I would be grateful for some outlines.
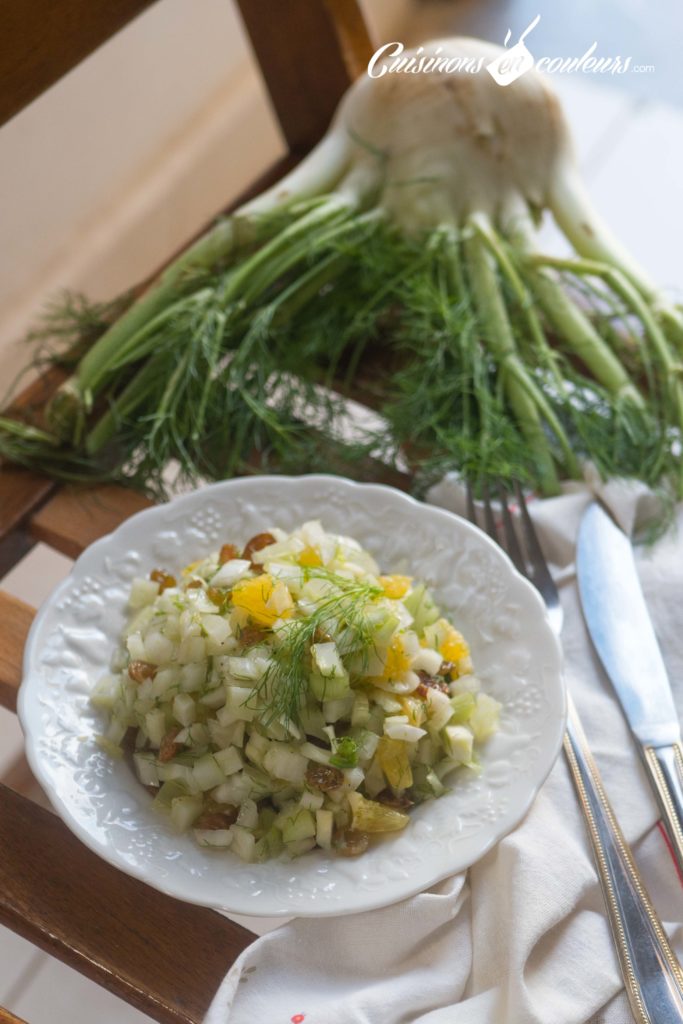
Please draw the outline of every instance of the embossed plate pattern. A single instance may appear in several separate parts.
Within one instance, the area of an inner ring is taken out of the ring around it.
[[[215,484],[136,515],[87,549],[35,618],[27,644],[19,706],[30,764],[58,814],[81,840],[110,863],[166,893],[197,904],[244,914],[323,916],[367,910],[403,899],[472,864],[522,819],[561,749],[565,710],[560,651],[537,592],[519,576],[506,556],[481,531],[446,511],[421,504],[388,487],[358,484],[332,476],[247,478]],[[157,566],[173,571],[229,540],[242,541],[274,524],[288,530],[311,518],[319,518],[326,529],[352,535],[376,557],[385,571],[406,571],[426,581],[471,644],[475,668],[487,691],[504,703],[500,731],[484,748],[482,775],[460,781],[449,795],[416,809],[406,831],[375,843],[365,855],[355,860],[331,858],[319,850],[291,862],[246,865],[230,854],[199,849],[189,837],[177,836],[151,806],[151,799],[124,762],[110,759],[94,743],[103,721],[89,705],[89,691],[105,671],[123,625],[130,581]]]

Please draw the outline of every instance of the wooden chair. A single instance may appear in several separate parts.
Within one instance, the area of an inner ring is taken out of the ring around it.
[[[251,933],[217,913],[185,904],[160,894],[102,862],[68,831],[56,816],[4,785],[0,785],[0,922],[159,1021],[177,1024],[200,1023],[218,986],[233,961],[253,938]],[[237,0],[290,152],[249,189],[252,195],[276,180],[322,135],[341,95],[367,62],[373,46],[355,0]],[[4,12],[0,46],[0,123],[7,120],[150,4],[153,0],[60,0],[21,0]],[[149,503],[138,494],[114,486],[71,489],[34,473],[6,465],[0,467],[0,577],[40,540],[71,557]],[[0,704],[14,712],[21,675],[22,648],[35,610],[0,590]],[[60,380],[55,372],[48,380],[33,384],[17,399],[16,406],[45,399]],[[0,1024],[18,1020],[10,1012],[0,1009]]]

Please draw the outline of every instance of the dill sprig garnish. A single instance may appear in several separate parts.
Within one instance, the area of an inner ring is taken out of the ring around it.
[[[286,725],[290,723],[298,724],[308,690],[311,671],[311,647],[323,637],[335,635],[339,652],[342,657],[358,651],[367,652],[372,647],[374,628],[367,615],[367,606],[384,593],[380,586],[344,577],[323,568],[307,568],[305,577],[326,580],[334,589],[316,601],[311,611],[302,617],[287,621],[278,631],[278,641],[272,652],[270,666],[254,691],[253,706],[259,708],[259,718],[266,727],[276,721]]]

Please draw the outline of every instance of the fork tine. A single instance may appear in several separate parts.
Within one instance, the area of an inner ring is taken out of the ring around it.
[[[555,585],[551,576],[543,553],[539,543],[534,525],[528,510],[525,498],[520,484],[516,482],[515,489],[521,515],[521,522],[532,571],[529,575],[541,591],[549,587],[554,589]]]
[[[505,538],[505,547],[515,566],[520,573],[526,575],[526,566],[522,552],[514,527],[513,520],[508,505],[506,492],[502,481],[498,481],[498,491],[502,510],[502,514]]]
[[[484,520],[486,532],[495,543],[500,543],[493,513],[490,496],[488,483],[486,481],[483,486],[482,493],[484,505]]]

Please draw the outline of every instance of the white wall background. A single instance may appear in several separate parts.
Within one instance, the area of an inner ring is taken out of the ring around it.
[[[28,356],[20,340],[49,297],[66,288],[83,291],[91,298],[110,298],[145,277],[178,248],[283,151],[283,145],[235,6],[230,0],[160,0],[0,129],[0,402],[5,384]],[[370,0],[371,15],[380,34],[402,16],[410,0]]]

